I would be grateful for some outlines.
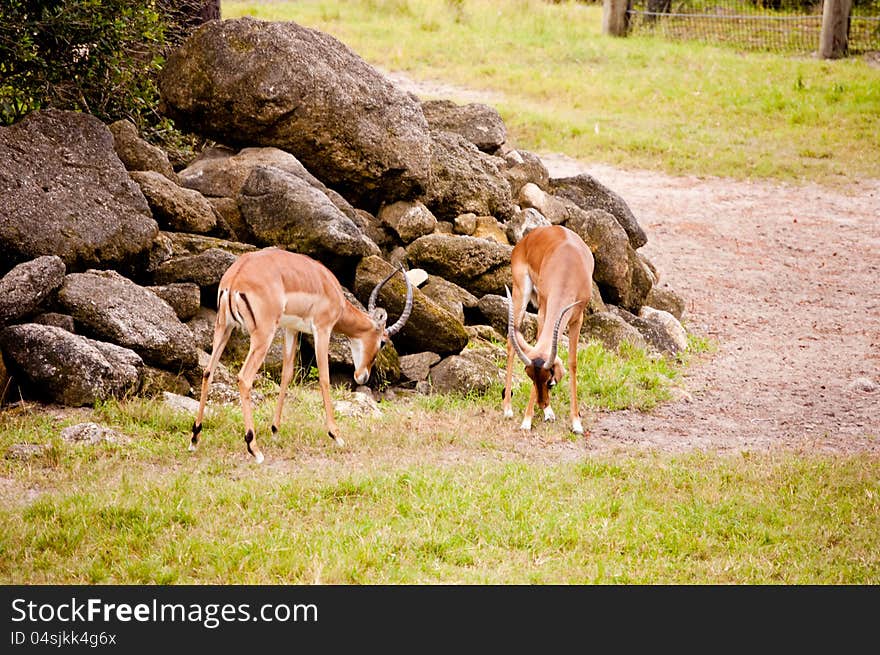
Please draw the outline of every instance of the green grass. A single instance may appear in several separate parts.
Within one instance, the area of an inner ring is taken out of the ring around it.
[[[338,418],[348,446],[336,449],[325,435],[319,397],[312,384],[292,388],[279,434],[268,433],[277,386],[264,377],[260,388],[266,399],[256,407],[257,432],[268,461],[257,467],[245,453],[239,407],[212,405],[198,452],[186,452],[192,417],[147,398],[103,403],[94,408],[49,412],[39,406],[17,405],[0,413],[0,450],[22,442],[48,444],[45,452],[28,460],[0,459],[0,582],[7,584],[120,584],[258,583],[420,584],[425,583],[570,584],[878,584],[880,578],[880,461],[876,457],[807,455],[794,452],[674,455],[642,451],[591,453],[572,441],[563,422],[539,425],[527,436],[501,417],[499,388],[485,395],[402,396],[383,404],[381,419]],[[687,362],[650,358],[637,349],[624,348],[618,356],[591,344],[579,351],[582,404],[588,412],[620,407],[645,408],[661,402]],[[64,443],[58,436],[63,426],[88,420],[110,426],[129,438],[127,442],[89,446]],[[520,413],[529,389],[518,373],[516,399]],[[568,400],[557,391],[554,403],[561,409]],[[697,357],[712,346],[694,342]]]
[[[611,38],[601,35],[601,6],[576,3],[549,3],[538,0],[437,2],[422,0],[303,1],[262,3],[223,1],[224,18],[248,15],[267,20],[290,20],[331,33],[372,64],[389,71],[401,71],[415,79],[438,81],[493,93],[490,103],[501,112],[514,145],[537,153],[560,152],[582,160],[682,174],[844,183],[880,174],[880,70],[859,57],[833,61],[736,51],[730,48],[669,41],[652,37]]]
[[[372,470],[352,470],[341,451],[328,453],[325,466],[288,465],[256,467],[215,447],[192,458],[184,451],[185,433],[166,434],[173,453],[157,461],[99,445],[96,453],[66,451],[60,460],[33,463],[34,474],[51,474],[55,488],[30,503],[4,503],[0,533],[0,578],[5,583],[90,583],[178,584],[193,583],[503,583],[649,584],[658,583],[877,584],[880,580],[880,563],[876,557],[880,532],[880,460],[860,457],[797,457],[785,454],[718,458],[701,454],[673,457],[651,454],[586,458],[570,465],[469,458],[448,466],[414,463],[398,467],[363,464]]]

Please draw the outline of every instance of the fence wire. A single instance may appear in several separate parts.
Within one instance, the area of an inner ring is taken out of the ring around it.
[[[809,0],[631,0],[628,12],[630,34],[656,34],[666,38],[694,40],[709,43],[730,45],[741,49],[767,51],[791,54],[805,54],[817,52],[822,25],[822,3]],[[868,0],[855,4],[850,19],[848,48],[850,54],[858,54],[880,50],[880,0]]]

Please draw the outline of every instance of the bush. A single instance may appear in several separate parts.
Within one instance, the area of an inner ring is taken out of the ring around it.
[[[51,107],[88,112],[108,123],[123,118],[131,119],[142,132],[154,130],[167,133],[168,124],[157,112],[158,97],[157,74],[169,49],[179,44],[200,20],[199,13],[206,7],[213,7],[219,16],[219,2],[158,0],[5,0],[0,7],[0,124],[11,124],[33,110]]]

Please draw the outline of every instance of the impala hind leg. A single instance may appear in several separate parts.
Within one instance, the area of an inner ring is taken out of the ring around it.
[[[280,389],[272,425],[271,429],[273,433],[277,433],[280,423],[287,389],[294,374],[299,333],[293,330],[285,329],[285,334],[284,355],[282,369]]]
[[[238,375],[238,382],[245,432],[245,441],[247,450],[255,459],[258,464],[262,463],[264,458],[257,444],[255,435],[251,393],[254,381],[258,372],[264,361],[275,330],[274,325],[272,330],[266,334],[264,330],[255,331],[251,333],[250,346],[248,354]]]
[[[202,428],[202,423],[210,386],[213,378],[213,374],[230,337],[233,328],[231,324],[223,328],[219,322],[215,325],[214,337],[212,347],[212,353],[208,365],[203,374],[199,407],[193,426],[189,450],[194,451],[198,445]]]

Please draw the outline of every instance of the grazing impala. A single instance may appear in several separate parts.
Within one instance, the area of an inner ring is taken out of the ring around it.
[[[367,312],[363,312],[347,300],[337,279],[324,265],[307,256],[274,248],[243,254],[226,272],[219,283],[217,316],[215,324],[211,358],[203,377],[199,409],[192,430],[190,450],[194,450],[198,444],[208,392],[214,371],[234,327],[242,328],[250,334],[250,349],[238,375],[247,450],[260,464],[264,458],[256,444],[251,399],[252,385],[278,327],[284,327],[284,353],[280,389],[271,430],[275,433],[279,426],[287,387],[292,379],[299,331],[313,334],[320,386],[329,436],[340,446],[344,443],[338,431],[330,396],[328,354],[331,331],[337,331],[349,337],[354,366],[354,379],[359,385],[367,382],[376,356],[391,337],[402,329],[412,310],[412,286],[406,275],[407,295],[403,311],[396,323],[386,328],[387,312],[375,305],[380,289],[398,270],[394,271],[374,288],[369,299]]]
[[[583,434],[577,396],[577,347],[584,311],[591,297],[594,260],[590,250],[579,236],[567,228],[556,225],[535,228],[517,243],[511,254],[513,295],[507,290],[509,306],[508,319],[508,359],[503,405],[505,417],[512,417],[511,398],[512,367],[514,355],[518,355],[525,366],[525,372],[533,383],[530,397],[521,426],[522,430],[531,430],[535,402],[543,411],[545,421],[554,420],[555,416],[550,405],[550,391],[564,375],[562,362],[557,356],[558,337],[563,318],[573,308],[580,306],[569,314],[568,323],[569,344],[568,365],[570,380],[570,415],[572,433]],[[518,330],[530,299],[538,306],[538,332],[535,346],[529,346]]]

